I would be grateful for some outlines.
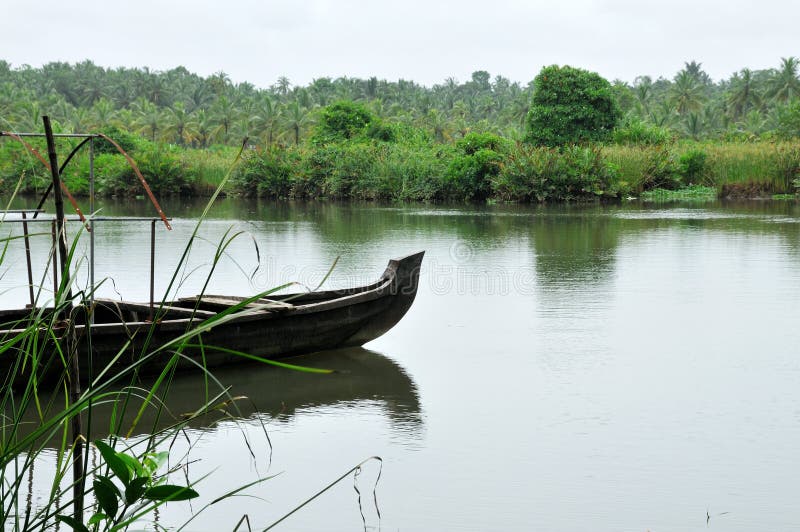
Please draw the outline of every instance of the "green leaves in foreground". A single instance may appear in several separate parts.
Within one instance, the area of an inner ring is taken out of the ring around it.
[[[198,497],[198,493],[189,487],[167,484],[163,484],[164,478],[159,478],[156,474],[159,468],[167,461],[168,452],[148,453],[139,459],[131,454],[116,451],[102,440],[96,440],[94,443],[111,475],[97,475],[93,482],[93,489],[99,509],[85,524],[70,516],[60,515],[56,518],[77,532],[88,532],[102,530],[117,530],[123,528],[136,519],[136,512],[128,512],[133,508],[140,510],[150,505],[156,506],[171,501],[184,501]],[[122,483],[120,487],[113,479]]]

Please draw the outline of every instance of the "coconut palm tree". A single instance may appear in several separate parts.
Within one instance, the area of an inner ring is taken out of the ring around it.
[[[729,89],[727,96],[727,101],[733,114],[734,121],[746,115],[760,104],[760,97],[756,90],[753,73],[750,69],[746,68],[739,73],[736,73],[731,77]]]
[[[644,117],[648,116],[650,112],[650,108],[653,98],[653,82],[651,76],[641,76],[634,79],[633,91],[639,116]]]
[[[117,114],[117,110],[113,102],[107,98],[104,97],[96,101],[90,110],[91,118],[91,126],[93,129],[102,128],[111,124]]]
[[[781,58],[781,66],[776,72],[775,76],[770,80],[769,85],[768,95],[773,101],[781,103],[787,103],[800,96],[800,79],[798,79],[798,69],[800,66],[800,60],[795,57],[790,57],[786,58]]]
[[[671,88],[671,100],[673,105],[680,115],[684,115],[690,112],[696,112],[700,110],[706,98],[704,87],[697,79],[695,75],[685,70],[683,70],[677,75]]]
[[[197,129],[197,124],[193,114],[186,111],[186,105],[182,102],[176,102],[172,107],[164,109],[164,118],[163,137],[171,141],[175,141],[180,144],[191,143]]]
[[[275,100],[267,93],[262,93],[257,103],[255,115],[251,119],[253,130],[255,134],[264,139],[266,145],[269,147],[273,145],[275,138],[275,132],[281,118],[282,109],[279,103]]]
[[[202,148],[208,147],[214,137],[217,127],[212,116],[203,109],[201,109],[196,112],[196,130],[192,139],[192,143],[197,143]]]
[[[284,123],[294,134],[295,145],[299,145],[300,134],[303,127],[312,123],[312,118],[309,109],[300,105],[297,100],[292,100],[287,106],[284,113]]]
[[[224,95],[221,95],[211,108],[211,115],[216,122],[218,127],[217,132],[215,136],[221,138],[222,142],[227,142],[231,128],[237,120],[239,116],[239,112],[234,102]]]
[[[700,114],[693,112],[689,112],[685,117],[681,125],[685,134],[696,140],[698,140],[704,132],[706,128],[706,126]]]
[[[152,141],[156,141],[160,132],[162,132],[164,125],[164,116],[162,110],[158,108],[155,104],[145,99],[141,98],[132,104],[132,108],[134,115],[134,120],[133,125],[137,133],[144,134]]]

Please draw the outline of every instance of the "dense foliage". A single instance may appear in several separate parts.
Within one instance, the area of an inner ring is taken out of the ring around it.
[[[0,63],[0,130],[39,131],[42,114],[50,114],[58,131],[103,131],[119,141],[136,159],[157,193],[204,194],[221,180],[244,137],[250,138],[243,162],[227,192],[266,197],[387,199],[392,200],[483,200],[544,201],[626,196],[657,188],[676,189],[695,184],[714,186],[723,194],[793,193],[800,184],[797,140],[800,135],[800,82],[797,58],[784,58],[778,68],[758,71],[743,70],[715,84],[696,62],[689,62],[672,79],[640,77],[631,85],[618,81],[609,84],[595,74],[568,67],[547,67],[527,86],[478,70],[463,84],[451,78],[430,88],[404,80],[320,78],[305,86],[293,86],[285,77],[263,90],[248,83],[233,84],[223,72],[204,78],[179,67],[165,72],[125,68],[107,69],[86,61],[78,64],[52,63],[37,68]],[[0,191],[11,191],[23,176],[22,191],[37,191],[48,184],[42,165],[16,143],[4,139],[0,143]],[[125,161],[111,146],[99,141],[95,145],[97,182],[100,194],[142,194]],[[73,161],[64,178],[74,193],[86,193],[88,160],[84,153]],[[577,142],[581,147],[547,147]]]
[[[620,117],[620,110],[609,82],[595,73],[567,66],[561,67],[554,65],[543,69],[534,81],[535,89],[527,119],[528,130],[527,139],[534,144],[541,146],[558,146],[567,144],[604,141],[609,138]]]

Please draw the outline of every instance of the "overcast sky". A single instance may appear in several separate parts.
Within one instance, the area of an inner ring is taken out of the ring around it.
[[[778,67],[781,57],[800,56],[800,2],[777,0],[678,0],[651,2],[644,0],[247,0],[145,0],[127,1],[0,0],[0,57],[16,67],[26,63],[36,67],[53,60],[73,62],[89,59],[105,67],[128,66],[165,70],[181,65],[203,76],[224,70],[234,82],[248,81],[261,88],[271,85],[280,76],[287,76],[293,84],[304,84],[323,76],[377,77],[392,80],[403,78],[431,86],[451,76],[463,82],[477,69],[527,84],[545,64],[567,64],[593,70],[611,80],[617,78],[630,82],[639,75],[672,77],[689,59],[699,61],[715,81],[747,66],[754,69]]]

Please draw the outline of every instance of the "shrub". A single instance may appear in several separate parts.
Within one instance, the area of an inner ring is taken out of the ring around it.
[[[795,101],[787,105],[782,105],[776,108],[777,136],[783,139],[790,139],[800,137],[800,101]]]
[[[491,194],[491,180],[499,173],[503,156],[502,152],[506,151],[507,141],[490,133],[470,133],[456,143],[456,147],[459,152],[452,160],[445,175],[445,179],[447,187],[447,195],[454,199],[473,200],[484,200]]]
[[[633,145],[661,145],[670,143],[674,140],[672,132],[666,128],[647,123],[634,117],[629,119],[623,124],[613,131],[613,141],[618,144]]]
[[[138,167],[152,190],[156,194],[189,194],[193,191],[192,186],[196,177],[191,170],[182,163],[180,150],[173,146],[153,145],[138,151],[135,159]],[[133,169],[122,159],[124,166],[119,166],[118,172],[98,176],[98,183],[103,194],[130,196],[143,194],[144,191]]]
[[[599,149],[576,146],[571,146],[560,148],[542,148],[521,145],[510,154],[493,183],[494,192],[499,199],[517,201],[540,201],[585,200],[613,194],[610,189],[617,176],[613,166],[607,163]]]
[[[107,126],[101,129],[101,132],[116,142],[124,150],[129,153],[152,144],[147,140],[137,135],[121,129],[116,126]],[[94,150],[96,154],[111,153],[115,154],[119,153],[116,147],[104,139],[102,138],[94,140]]]
[[[340,141],[353,138],[363,133],[375,121],[375,117],[365,106],[349,101],[341,101],[327,106],[321,111],[318,126],[312,139],[313,143],[320,144]]]
[[[288,198],[295,194],[294,186],[297,160],[296,151],[275,148],[259,152],[252,151],[246,154],[232,177],[232,185],[235,192],[246,197]]]
[[[670,151],[663,147],[654,147],[641,150],[644,156],[644,166],[642,169],[642,175],[641,184],[642,190],[647,190],[659,188],[663,189],[672,190],[680,188],[682,184],[679,167]]]
[[[602,141],[608,138],[619,120],[621,114],[609,82],[595,73],[567,66],[561,67],[555,65],[543,68],[534,81],[535,89],[531,106],[527,117],[528,133],[527,140],[536,145],[549,147],[588,141]]]
[[[700,149],[690,149],[681,155],[678,160],[678,171],[683,179],[684,183],[690,184],[697,183],[703,176],[706,167],[707,153]]]

